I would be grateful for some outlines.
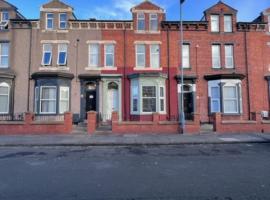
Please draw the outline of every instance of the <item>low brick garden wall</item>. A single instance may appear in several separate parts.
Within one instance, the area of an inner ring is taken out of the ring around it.
[[[24,120],[22,121],[1,121],[0,124],[0,134],[9,135],[23,134],[27,135],[34,134],[68,134],[72,132],[72,113],[65,113],[64,116],[64,120],[62,121],[34,121],[35,117],[34,113],[28,112],[24,114]]]

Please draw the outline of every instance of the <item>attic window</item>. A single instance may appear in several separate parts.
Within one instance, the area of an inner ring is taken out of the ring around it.
[[[145,29],[145,17],[144,13],[138,13],[137,26],[137,30],[142,31],[146,30]]]
[[[3,22],[7,22],[9,19],[9,13],[7,11],[3,11],[5,12],[2,12],[1,17],[1,21]]]
[[[150,30],[153,31],[157,31],[158,29],[158,15],[156,14],[150,14]]]
[[[232,32],[232,16],[230,15],[225,15],[224,18],[224,32]]]
[[[219,32],[219,15],[211,15],[211,32]]]
[[[67,14],[65,13],[60,13],[59,16],[59,28],[62,29],[66,29],[67,27]]]
[[[47,13],[46,16],[46,29],[53,29],[53,25],[54,26],[53,24],[55,23],[53,23],[54,19],[54,14],[50,13]]]

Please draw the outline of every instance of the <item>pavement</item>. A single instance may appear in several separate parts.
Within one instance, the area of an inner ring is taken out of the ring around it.
[[[0,136],[0,147],[9,147],[24,146],[28,147],[37,146],[110,146],[133,145],[169,145],[192,144],[222,144],[245,143],[270,143],[270,134],[253,133],[247,134],[218,134],[212,133],[210,134],[184,135],[159,135],[155,134],[147,135],[130,134],[126,135],[118,135],[114,134],[102,135],[39,135],[16,135],[8,136],[6,135]]]

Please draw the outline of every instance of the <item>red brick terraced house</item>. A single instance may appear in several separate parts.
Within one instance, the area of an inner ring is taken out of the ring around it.
[[[23,116],[19,113],[30,112],[34,113],[36,119],[58,119],[66,112],[71,112],[74,124],[85,122],[88,111],[96,111],[99,125],[107,124],[116,118],[111,114],[117,112],[117,125],[124,125],[116,130],[122,132],[148,132],[162,130],[171,132],[170,127],[179,127],[178,122],[180,94],[184,92],[184,111],[188,122],[194,121],[200,125],[215,123],[216,117],[215,113],[219,113],[220,118],[234,123],[242,127],[254,119],[254,113],[260,113],[264,119],[268,119],[270,92],[270,47],[270,9],[263,11],[259,17],[251,22],[237,22],[237,10],[220,1],[205,11],[201,21],[183,21],[184,36],[183,57],[180,61],[181,47],[179,29],[180,21],[167,21],[165,10],[150,1],[144,1],[131,9],[132,20],[104,20],[92,19],[82,20],[76,18],[73,8],[58,0],[53,0],[40,7],[40,19],[27,19],[20,14],[17,8],[6,1],[0,0],[0,110],[1,120],[17,119]],[[184,66],[184,86],[181,92],[180,77],[180,65]],[[192,133],[200,130],[190,128]],[[154,126],[156,121],[161,126]]]

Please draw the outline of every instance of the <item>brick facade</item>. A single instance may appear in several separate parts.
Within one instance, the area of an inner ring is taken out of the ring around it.
[[[132,20],[78,20],[73,13],[73,8],[58,0],[54,0],[40,7],[40,19],[33,20],[24,18],[15,7],[5,1],[0,0],[0,6],[2,10],[10,10],[10,19],[7,27],[0,31],[0,41],[7,41],[10,45],[9,68],[0,70],[0,83],[7,83],[11,86],[9,98],[10,107],[5,115],[27,112],[34,112],[38,115],[62,115],[66,111],[73,112],[73,123],[84,122],[88,116],[88,123],[93,124],[87,132],[92,133],[98,124],[97,119],[104,123],[112,121],[112,112],[117,111],[119,116],[119,123],[114,122],[112,128],[120,132],[133,132],[140,126],[141,133],[151,129],[163,132],[177,132],[179,128],[178,122],[179,116],[179,79],[180,73],[179,68],[182,64],[180,57],[180,46],[179,21],[166,21],[166,13],[163,9],[149,1],[145,1],[131,9]],[[191,132],[199,132],[199,123],[213,123],[215,119],[211,110],[216,105],[211,95],[212,85],[219,81],[220,90],[218,104],[218,112],[222,112],[222,120],[250,121],[254,112],[269,111],[270,71],[270,39],[268,23],[269,9],[265,10],[254,22],[237,22],[237,11],[224,3],[219,2],[204,12],[204,18],[200,21],[184,21],[184,43],[189,45],[189,58],[190,68],[184,70],[185,87],[189,88],[185,93],[185,111],[188,117],[187,129]],[[214,69],[212,61],[212,45],[218,45],[220,49],[220,68]],[[62,44],[67,45],[67,62],[63,65],[58,65],[59,49]],[[91,44],[98,45],[97,67],[90,66]],[[136,52],[140,45],[144,47],[144,67],[139,67],[136,61]],[[235,101],[226,99],[224,86],[228,85],[226,89],[232,89],[232,82],[237,97]],[[228,57],[225,51],[228,45],[232,46],[233,68],[226,68]],[[113,62],[113,66],[106,66],[106,48],[111,44],[114,49],[112,61],[108,57],[108,62]],[[51,52],[51,63],[44,65],[44,49],[47,43]],[[159,67],[154,68],[152,50],[158,44]],[[219,31],[213,33],[211,20],[213,15],[217,16]],[[158,113],[160,123],[167,124],[168,129],[161,125],[157,126],[153,119],[153,113]],[[225,32],[226,20],[227,16],[231,17],[232,31]],[[154,129],[136,122],[155,123]],[[61,14],[66,13],[62,18],[66,23],[64,28],[60,26]],[[149,91],[154,88],[155,97],[151,99]],[[94,119],[94,114],[88,111],[95,111],[99,117]],[[141,16],[145,22],[137,22]],[[226,112],[226,110],[235,109],[235,112]],[[157,28],[154,20],[156,16],[157,22]],[[51,16],[53,21],[47,21]]]

